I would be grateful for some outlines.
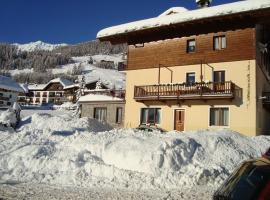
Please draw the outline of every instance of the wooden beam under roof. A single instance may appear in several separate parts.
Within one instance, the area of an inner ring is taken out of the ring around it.
[[[231,14],[233,15],[220,16],[192,21],[175,24],[164,26],[145,29],[116,35],[99,38],[100,41],[110,41],[112,44],[127,43],[130,45],[141,43],[146,43],[154,41],[184,37],[186,37],[194,35],[205,34],[213,32],[217,32],[247,28],[255,27],[256,23],[260,23],[265,21],[269,21],[270,15],[270,9],[266,9],[258,11],[252,11],[243,13]]]

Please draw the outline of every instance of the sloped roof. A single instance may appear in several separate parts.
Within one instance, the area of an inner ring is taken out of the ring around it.
[[[43,90],[45,88],[47,84],[30,84],[26,87],[28,87],[28,90]]]
[[[17,82],[10,78],[5,76],[0,75],[0,88],[7,90],[18,92],[24,92],[24,91]]]
[[[183,13],[189,10],[183,7],[173,7],[171,8],[170,8],[161,14],[160,13],[159,17],[171,15],[172,14]]]
[[[46,84],[34,84],[28,85],[28,89],[31,90],[45,90],[47,86],[51,84],[52,83],[60,83],[63,87],[65,89],[71,88],[76,86],[70,81],[66,79],[62,78],[55,78],[57,79],[53,79]]]
[[[46,84],[48,85],[52,83],[58,83],[59,82],[64,88],[69,86],[74,84],[70,81],[66,79],[62,78],[57,78],[55,79],[54,79],[48,82],[50,83]]]
[[[99,39],[117,35],[126,34],[132,32],[143,30],[160,27],[183,23],[202,19],[211,18],[219,16],[223,16],[252,11],[260,10],[270,8],[270,0],[247,0],[245,1],[241,1],[233,3],[225,4],[206,8],[187,11],[183,13],[177,13],[177,14],[161,16],[143,20],[133,22],[111,27],[102,30],[98,32],[97,37]]]
[[[26,84],[19,84],[22,89],[23,89],[25,93],[28,93],[28,85]]]

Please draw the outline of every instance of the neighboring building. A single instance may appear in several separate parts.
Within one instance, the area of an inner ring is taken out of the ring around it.
[[[17,102],[17,98],[19,93],[23,93],[24,91],[17,82],[8,77],[7,77],[0,75],[0,107],[9,107],[13,106],[14,103]]]
[[[80,97],[79,102],[81,110],[81,117],[88,117],[96,119],[101,122],[107,123],[114,127],[122,127],[124,122],[124,115],[125,103],[124,99],[119,98],[105,95],[95,94],[90,94]]]
[[[247,135],[270,134],[270,83],[270,58],[269,54],[270,48],[270,0],[257,0],[255,1],[243,1],[217,6],[202,8],[189,11],[183,8],[174,8],[157,17],[121,25],[105,29],[98,33],[97,38],[102,41],[109,41],[113,44],[122,43],[129,43],[126,73],[126,92],[125,127],[136,127],[140,124],[155,124],[167,130],[175,130],[184,131],[208,128],[228,128]],[[205,7],[200,0],[196,0],[200,7]],[[205,1],[208,6],[211,1]]]
[[[40,84],[28,85],[28,93],[29,101],[27,100],[30,104],[40,104],[38,105],[51,103],[54,104],[62,104],[62,103],[70,101],[71,102],[75,101],[76,91],[78,88],[78,86],[74,84],[70,81],[63,78],[57,78],[50,81],[46,84]]]
[[[91,94],[99,94],[109,96],[121,98],[125,99],[125,90],[119,90],[109,88],[109,87],[100,80],[94,80],[96,81],[91,81],[86,83],[83,91],[84,95]]]

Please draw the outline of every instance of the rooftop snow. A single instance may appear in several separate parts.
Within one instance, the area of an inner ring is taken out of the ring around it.
[[[114,101],[120,101],[118,102],[124,101],[123,99],[115,97],[104,95],[92,94],[88,94],[90,95],[87,95],[80,97],[79,102],[92,102],[103,101],[101,102],[107,101],[105,102]]]
[[[49,85],[51,83],[58,83],[59,82],[64,88],[69,86],[74,84],[70,81],[66,79],[62,78],[57,78],[52,80],[46,85]]]
[[[28,85],[28,90],[43,90],[46,86],[48,84],[30,84],[32,85]]]
[[[62,78],[55,78],[57,79],[53,79],[46,84],[36,84],[28,85],[28,89],[31,90],[44,90],[49,84],[54,83],[59,83],[65,88],[63,89],[70,88],[74,87],[73,83],[70,81],[66,79]]]
[[[19,84],[22,89],[23,89],[25,93],[28,93],[28,85],[26,84]]]
[[[183,14],[184,13],[177,13],[177,14],[161,16],[153,18],[137,21],[107,28],[102,30],[97,33],[97,38],[100,38],[122,34],[142,30],[158,27],[166,26],[185,22],[197,20],[219,16],[224,16],[239,13],[258,10],[268,8],[270,8],[270,0],[259,0],[253,1],[249,0],[247,1],[243,1],[232,3],[216,6],[206,8],[187,11]]]
[[[10,78],[5,76],[0,75],[0,88],[7,90],[9,90],[17,92],[24,92],[24,91],[17,82]]]
[[[183,13],[189,10],[183,7],[173,7],[167,10],[161,14],[160,13],[159,17],[163,16],[167,16],[172,14]]]

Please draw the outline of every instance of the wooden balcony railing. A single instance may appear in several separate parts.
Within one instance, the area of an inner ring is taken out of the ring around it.
[[[179,99],[204,99],[227,98],[234,98],[235,84],[230,81],[226,82],[220,82],[216,83],[212,82],[208,83],[194,83],[172,84],[151,85],[141,86],[135,86],[134,91],[134,99],[139,101],[140,100],[165,100],[170,99],[174,100]]]
[[[4,101],[8,101],[10,99],[7,97],[0,96],[0,100]]]

